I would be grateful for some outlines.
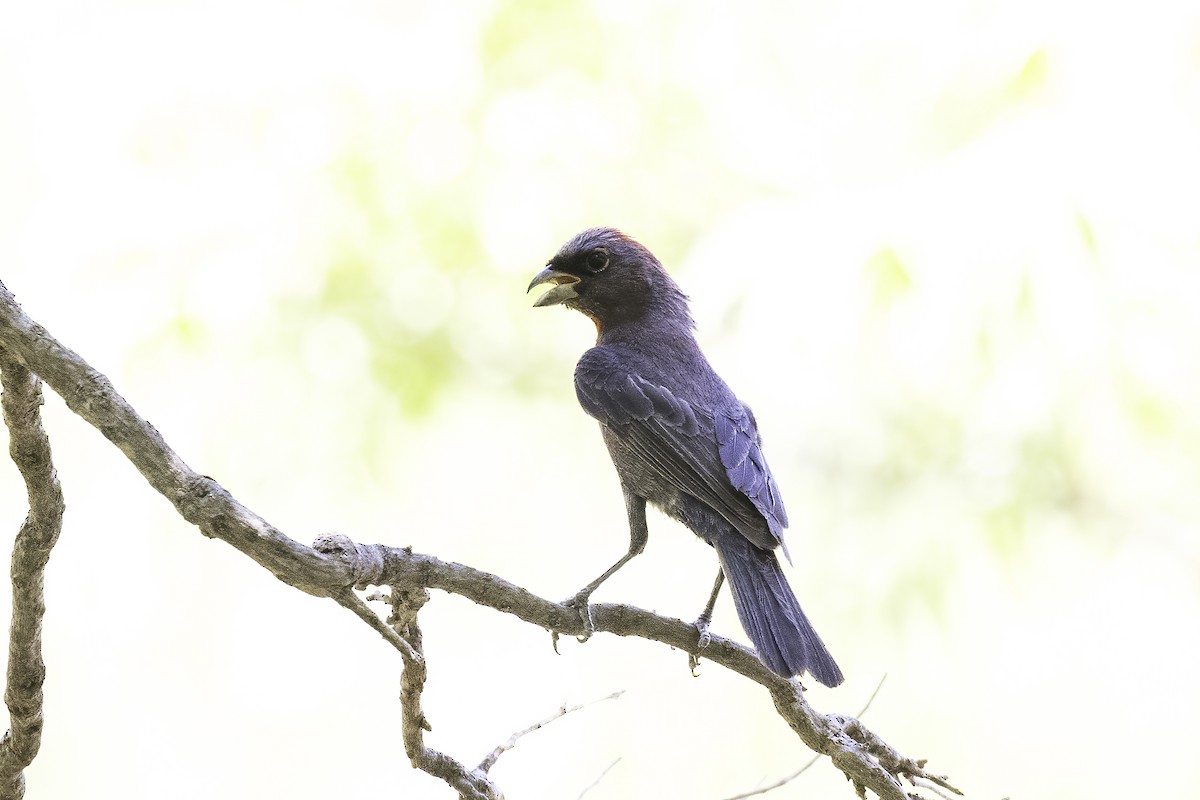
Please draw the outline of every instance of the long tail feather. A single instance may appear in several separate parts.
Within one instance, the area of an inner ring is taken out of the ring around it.
[[[774,552],[760,549],[740,535],[721,536],[715,544],[726,578],[730,584],[737,612],[742,625],[762,659],[773,672],[788,677],[808,672],[819,682],[832,688],[844,681],[841,671],[802,610],[783,573]]]

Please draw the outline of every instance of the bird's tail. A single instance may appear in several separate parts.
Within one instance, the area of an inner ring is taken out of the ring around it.
[[[803,612],[782,571],[774,552],[760,549],[741,535],[719,537],[715,545],[725,576],[730,585],[739,619],[761,658],[771,670],[787,678],[808,671],[820,683],[830,687],[838,686],[844,680],[841,671]]]

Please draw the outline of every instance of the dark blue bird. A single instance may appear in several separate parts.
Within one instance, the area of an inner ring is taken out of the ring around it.
[[[776,673],[788,677],[808,672],[823,685],[837,686],[844,676],[800,607],[780,567],[775,550],[783,544],[783,529],[789,524],[780,493],[765,460],[754,416],[712,369],[695,340],[687,299],[649,249],[610,227],[585,230],[565,244],[529,285],[555,284],[534,303],[538,306],[562,304],[591,318],[597,327],[598,343],[581,357],[575,372],[576,393],[584,410],[598,421],[625,495],[631,538],[628,553],[569,601],[585,611],[589,595],[605,580],[644,549],[648,534],[645,509],[648,501],[688,527],[716,550],[722,568],[708,605],[698,622],[703,642],[721,581],[728,578],[740,621],[763,661]]]

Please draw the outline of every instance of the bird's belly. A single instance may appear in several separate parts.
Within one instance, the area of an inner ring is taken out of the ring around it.
[[[630,451],[625,443],[606,427],[601,426],[603,437],[622,484],[675,520],[688,525],[685,510],[689,503],[694,504],[700,502],[683,493],[675,484],[658,469]]]

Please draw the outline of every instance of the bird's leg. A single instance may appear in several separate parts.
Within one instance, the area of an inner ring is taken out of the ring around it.
[[[709,598],[703,611],[694,624],[698,633],[698,653],[689,655],[689,666],[694,678],[699,664],[699,652],[710,645],[711,639],[709,628],[717,599],[724,582],[724,570],[719,568],[718,574]]]
[[[643,552],[648,539],[648,528],[646,518],[646,500],[625,489],[624,491],[630,530],[630,543],[627,553],[598,577],[585,586],[562,604],[579,610],[584,626],[584,635],[578,641],[586,641],[594,631],[594,625],[591,618],[588,601],[591,595],[599,586],[633,558]]]
[[[708,647],[711,641],[709,629],[716,602],[725,579],[724,570],[719,568],[718,574],[713,587],[711,594],[703,611],[694,623],[699,633],[698,646],[702,649]]]

